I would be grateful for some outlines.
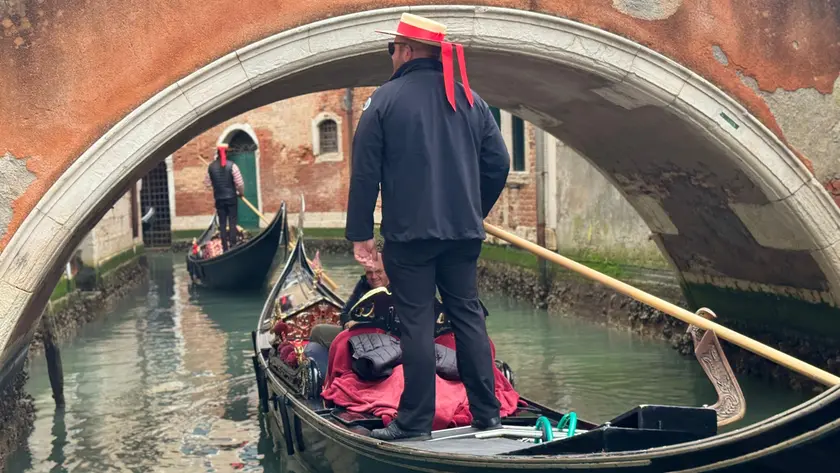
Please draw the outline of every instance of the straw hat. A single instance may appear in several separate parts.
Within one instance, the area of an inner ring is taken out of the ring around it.
[[[447,99],[453,109],[456,110],[456,102],[454,92],[453,49],[457,52],[457,56],[461,73],[461,79],[467,99],[471,108],[475,104],[468,80],[462,45],[445,41],[446,25],[421,16],[403,12],[398,25],[396,31],[384,31],[376,30],[377,33],[403,37],[423,43],[441,47],[441,55]]]
[[[436,21],[420,16],[409,13],[403,13],[396,31],[387,31],[375,30],[379,33],[394,36],[402,36],[422,43],[439,46],[444,39],[446,31],[446,26]]]

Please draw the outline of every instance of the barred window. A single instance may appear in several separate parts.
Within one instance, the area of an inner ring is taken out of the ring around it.
[[[330,119],[326,119],[319,123],[318,127],[319,135],[319,153],[322,154],[338,152],[338,131],[336,122]]]

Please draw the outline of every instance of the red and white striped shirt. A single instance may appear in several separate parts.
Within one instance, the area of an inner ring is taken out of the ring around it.
[[[238,167],[236,164],[231,162],[232,168],[232,172],[235,186],[240,195],[244,195],[244,182]],[[209,169],[208,172],[205,176],[204,181],[204,185],[207,187],[211,187],[212,185],[210,178]]]

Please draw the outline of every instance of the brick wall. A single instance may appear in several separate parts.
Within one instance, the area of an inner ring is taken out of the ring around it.
[[[360,116],[362,106],[374,88],[354,89],[352,125],[348,123],[345,107],[345,89],[317,93],[293,98],[258,108],[215,126],[192,140],[173,155],[173,176],[175,187],[175,208],[176,220],[180,217],[213,215],[212,191],[204,187],[203,181],[207,166],[195,157],[201,153],[208,161],[213,155],[215,146],[221,135],[232,125],[249,125],[257,137],[262,211],[268,215],[278,211],[281,202],[285,200],[291,214],[299,211],[299,197],[302,193],[306,199],[307,213],[311,218],[320,213],[344,214],[349,187],[349,163],[352,133]],[[338,122],[341,156],[315,156],[313,149],[313,119],[324,113]]]
[[[536,127],[526,122],[525,126],[526,142],[526,172],[511,172],[505,188],[487,219],[488,223],[505,228],[518,235],[536,243],[536,222],[537,218],[536,207],[537,200],[536,185]],[[490,241],[497,243],[503,243],[491,237]],[[507,133],[504,128],[504,118],[503,121],[503,134]]]
[[[258,108],[215,126],[192,140],[173,155],[173,176],[175,191],[175,214],[173,227],[180,229],[186,226],[202,228],[206,221],[203,217],[213,215],[212,191],[202,184],[207,167],[196,156],[201,155],[207,160],[212,158],[217,140],[233,125],[248,125],[257,137],[262,211],[269,216],[278,210],[281,201],[286,200],[292,219],[299,210],[299,194],[305,195],[307,206],[307,225],[341,226],[344,222],[349,185],[352,139],[365,102],[376,88],[353,88],[353,120],[348,124],[344,89],[300,96]],[[535,128],[526,122],[526,172],[512,173],[508,184],[491,215],[491,222],[501,225],[531,240],[536,240]],[[342,154],[337,160],[318,159],[313,152],[313,120],[324,112],[339,120],[339,136]],[[377,202],[377,211],[381,211],[381,202]]]

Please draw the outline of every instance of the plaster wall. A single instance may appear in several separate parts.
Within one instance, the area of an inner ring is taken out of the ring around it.
[[[590,253],[618,261],[643,265],[663,266],[667,263],[656,244],[651,238],[652,234],[647,224],[619,190],[595,168],[574,150],[559,141],[555,141],[556,151],[556,214],[547,216],[555,219],[556,246],[560,253],[584,254]]]

